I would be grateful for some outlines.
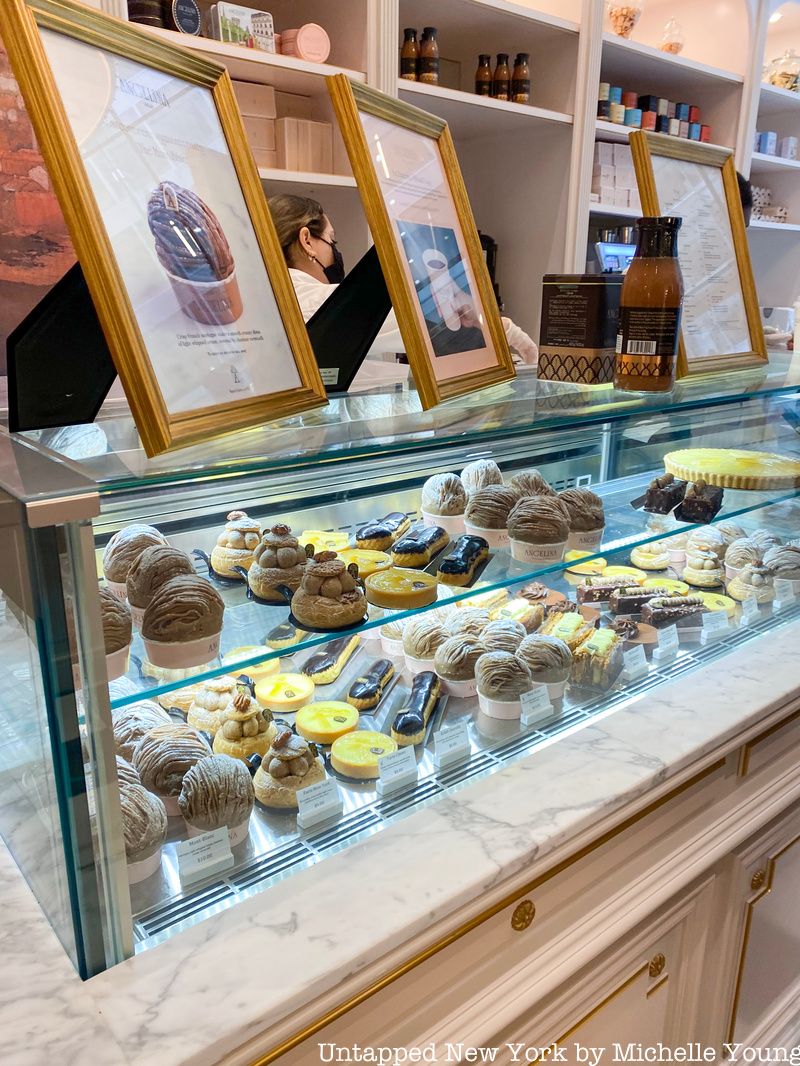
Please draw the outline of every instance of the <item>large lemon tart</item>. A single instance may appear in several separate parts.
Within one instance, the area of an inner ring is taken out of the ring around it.
[[[368,602],[381,607],[401,609],[429,605],[437,600],[437,582],[434,577],[422,571],[415,571],[394,567],[379,571],[366,578],[365,583],[366,594]]]
[[[297,732],[306,740],[325,745],[330,745],[340,737],[354,730],[359,722],[359,711],[348,703],[337,701],[324,701],[306,705],[298,710],[295,722]]]
[[[665,471],[681,479],[689,481],[703,480],[718,487],[748,490],[769,490],[800,486],[800,461],[773,453],[732,449],[699,449],[680,449],[664,456]]]
[[[660,577],[647,578],[643,583],[643,588],[651,588],[655,587],[662,588],[666,588],[669,596],[683,596],[689,594],[689,584],[675,579]]]
[[[335,740],[331,748],[331,766],[338,772],[355,779],[376,779],[379,775],[378,761],[382,757],[398,750],[398,743],[389,736],[378,732],[368,731],[356,731],[347,733]]]
[[[718,593],[714,593],[698,591],[693,591],[692,595],[696,596],[702,599],[704,606],[710,611],[723,611],[730,617],[734,615],[736,610],[736,603],[731,597]]]
[[[311,678],[299,673],[283,672],[261,679],[257,682],[255,688],[256,699],[260,705],[277,713],[291,713],[308,703],[313,697],[315,685]]]
[[[314,548],[315,552],[328,551],[338,552],[348,547],[350,542],[350,536],[347,532],[337,531],[304,530],[297,538],[301,545],[311,544]]]

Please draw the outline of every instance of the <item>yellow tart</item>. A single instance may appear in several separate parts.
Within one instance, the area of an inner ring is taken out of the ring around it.
[[[681,596],[689,594],[689,584],[675,579],[656,577],[646,579],[643,583],[643,587],[648,588],[666,588],[671,596]]]
[[[312,544],[316,552],[329,551],[339,552],[349,547],[351,537],[346,532],[334,531],[305,530],[297,538],[300,545]]]
[[[402,609],[429,605],[437,600],[437,580],[425,572],[408,570],[392,567],[387,570],[378,571],[365,579],[366,596],[369,603],[382,607]]]
[[[359,712],[348,703],[337,701],[324,701],[305,705],[298,710],[295,721],[296,731],[306,740],[325,745],[330,745],[340,737],[355,730],[359,720]]]
[[[356,548],[346,548],[338,552],[340,558],[347,565],[354,563],[358,566],[359,577],[363,579],[374,573],[388,569],[392,566],[392,560],[388,553],[375,550]]]
[[[222,659],[222,664],[229,668],[236,669],[242,673],[246,673],[252,680],[257,681],[262,678],[274,675],[280,671],[280,661],[278,657],[254,665],[240,666],[242,661],[264,653],[264,646],[253,645],[249,646],[241,646],[233,649],[225,654]]]
[[[607,565],[607,561],[601,557],[591,558],[587,562],[580,561],[592,556],[591,552],[579,550],[569,550],[564,557],[564,561],[569,564],[566,568],[569,572],[584,575],[598,575],[606,571]]]
[[[704,605],[711,611],[725,611],[729,617],[734,615],[736,610],[736,602],[728,596],[717,593],[704,592],[694,589],[691,595],[700,597],[703,601]]]
[[[278,673],[257,682],[255,688],[256,700],[263,706],[274,712],[290,713],[305,705],[313,697],[315,686],[312,679],[299,673]]]
[[[398,750],[398,744],[388,735],[371,731],[357,731],[348,733],[335,740],[331,748],[331,766],[338,772],[355,779],[376,779],[379,775],[378,762],[381,757]]]
[[[703,480],[713,486],[745,490],[769,490],[800,486],[800,461],[773,453],[735,449],[693,448],[677,450],[664,456],[665,471],[684,480],[693,481]]]
[[[639,569],[633,567],[621,565],[611,565],[606,567],[603,573],[603,578],[620,576],[628,578],[634,583],[641,585],[647,578],[647,573]]]

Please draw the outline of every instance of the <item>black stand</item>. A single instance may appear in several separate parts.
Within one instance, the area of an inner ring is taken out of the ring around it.
[[[115,379],[116,372],[79,262],[74,265],[7,338],[9,428],[12,432],[93,423]],[[306,325],[328,393],[347,391],[392,306],[375,248],[369,250]]]

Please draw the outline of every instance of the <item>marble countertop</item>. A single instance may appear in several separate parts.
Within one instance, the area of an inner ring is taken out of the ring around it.
[[[362,843],[345,850],[84,983],[78,978],[7,851],[0,844],[0,889],[4,905],[0,914],[0,1061],[29,1066],[55,1061],[67,1066],[96,1062],[106,1066],[209,1066],[383,955],[594,826],[725,743],[787,701],[800,686],[796,652],[800,623],[794,623],[748,644],[736,654],[650,693],[409,817]],[[339,926],[319,901],[318,884],[324,867],[326,899],[347,899],[347,911],[359,919]],[[279,955],[281,967],[264,966],[264,959]]]

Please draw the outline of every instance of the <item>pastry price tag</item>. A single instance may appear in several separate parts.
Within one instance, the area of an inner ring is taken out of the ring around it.
[[[641,644],[634,646],[623,654],[624,669],[622,675],[624,681],[635,681],[642,677],[647,676],[649,669],[644,648]]]
[[[521,695],[520,702],[522,707],[521,724],[528,727],[545,720],[553,715],[553,707],[549,695],[549,691],[546,684],[537,684],[532,690]]]
[[[235,863],[231,849],[229,832],[226,825],[214,830],[210,831],[177,843],[176,848],[181,883],[185,885],[230,868]]]
[[[679,647],[679,637],[677,626],[674,624],[657,631],[658,641],[658,645],[653,652],[653,658],[658,662],[662,662],[672,658],[677,654]]]
[[[328,779],[317,784],[301,789],[297,792],[298,806],[297,825],[304,829],[317,823],[332,818],[341,816],[343,811],[343,802],[339,788],[335,781]]]
[[[453,763],[470,758],[471,748],[468,732],[467,722],[463,721],[447,728],[441,729],[434,734],[435,752],[434,762],[436,768],[440,769]]]
[[[727,611],[710,611],[702,616],[703,624],[701,636],[701,644],[705,645],[711,641],[723,636],[729,632],[729,623]]]
[[[788,606],[792,605],[797,597],[799,582],[784,578],[775,578],[773,583],[774,591],[774,596],[773,609],[777,611],[781,610]]]
[[[418,779],[418,766],[413,744],[400,748],[395,752],[383,756],[378,760],[379,778],[377,785],[377,790],[380,795],[415,784]]]
[[[754,596],[751,596],[742,602],[742,610],[741,625],[750,625],[756,622],[760,619],[760,610],[758,602]]]

